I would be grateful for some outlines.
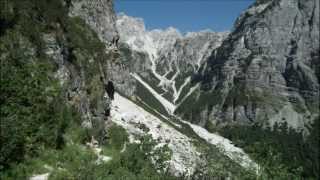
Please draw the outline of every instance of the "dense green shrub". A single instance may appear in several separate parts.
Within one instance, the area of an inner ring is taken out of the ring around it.
[[[105,46],[98,38],[97,34],[92,30],[88,28],[88,26],[85,22],[85,21],[78,17],[74,17],[76,18],[69,18],[68,20],[68,24],[66,25],[67,35],[68,40],[70,44],[69,43],[70,48],[77,50],[84,50],[88,54],[94,58],[97,58],[98,56],[104,54],[100,52],[104,52]]]
[[[122,179],[127,180],[151,180],[162,180],[179,179],[168,174],[165,170],[161,169],[161,170],[152,163],[151,158],[157,156],[158,157],[158,163],[164,165],[164,162],[168,160],[168,155],[171,156],[168,151],[167,147],[159,148],[155,151],[153,151],[155,143],[147,136],[145,137],[141,137],[141,143],[135,143],[131,144],[127,143],[127,147],[125,151],[121,153],[119,150],[114,151],[111,157],[111,161],[104,163],[97,164],[97,157],[91,149],[80,145],[75,142],[73,144],[69,144],[60,150],[46,150],[37,158],[30,159],[13,167],[13,168],[1,175],[0,178],[5,179],[26,179],[33,174],[38,174],[50,172],[50,179],[55,180],[72,179],[95,180],[93,179],[118,180]],[[117,148],[111,145],[107,145],[102,148],[105,151],[115,150]],[[48,168],[44,168],[45,165]]]
[[[114,158],[111,162],[107,163],[103,176],[98,176],[106,179],[122,179],[129,180],[154,179],[165,180],[178,179],[169,175],[164,169],[166,161],[168,161],[171,156],[170,150],[166,147],[159,148],[154,151],[154,148],[156,144],[151,138],[150,136],[144,136],[140,138],[140,143],[135,143],[127,144],[124,152],[119,154],[118,158]],[[152,158],[157,157],[156,160],[157,161],[156,165],[152,163]]]
[[[108,129],[108,136],[109,138],[107,142],[108,144],[109,145],[117,149],[118,150],[122,150],[120,149],[124,147],[123,146],[128,140],[128,135],[126,131],[121,127],[114,125],[112,127]]]
[[[319,179],[319,118],[317,118],[309,129],[310,133],[307,137],[304,136],[300,133],[290,128],[285,123],[278,125],[276,123],[273,129],[267,128],[263,128],[259,125],[249,126],[240,126],[226,127],[220,130],[219,130],[222,135],[230,139],[238,146],[242,148],[254,158],[262,167],[262,171],[264,178],[271,179],[277,178],[288,179],[300,178],[315,179]]]
[[[6,35],[1,37],[0,44],[0,50],[2,55],[1,59],[1,80],[0,78],[1,90],[1,144],[0,149],[1,153],[0,160],[2,169],[8,168],[10,164],[19,162],[28,157],[36,156],[40,151],[46,147],[61,148],[64,142],[62,136],[69,122],[71,121],[73,114],[67,106],[61,105],[61,88],[52,76],[53,67],[47,59],[33,55],[33,45],[16,30],[9,30]]]
[[[53,76],[55,68],[51,60],[44,54],[44,44],[41,34],[52,31],[57,32],[60,27],[66,24],[67,10],[62,4],[62,1],[52,0],[28,0],[24,1],[16,0],[3,0],[1,3],[1,22],[0,47],[1,75],[1,91],[0,104],[1,108],[0,171],[7,169],[12,165],[37,156],[46,148],[62,149],[65,143],[63,136],[68,125],[71,121],[75,119],[75,112],[69,107],[63,103],[63,90]]]

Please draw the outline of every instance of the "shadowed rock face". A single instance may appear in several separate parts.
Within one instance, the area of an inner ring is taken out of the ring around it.
[[[214,50],[210,58],[200,69],[198,74],[194,76],[193,83],[201,83],[201,89],[190,98],[177,112],[190,120],[204,125],[209,121],[215,123],[228,123],[232,122],[246,124],[261,122],[266,124],[285,121],[291,126],[298,129],[303,129],[306,124],[314,119],[319,112],[319,0],[259,0],[242,14],[237,20],[231,33],[218,49]],[[196,102],[191,105],[186,104],[191,102]]]

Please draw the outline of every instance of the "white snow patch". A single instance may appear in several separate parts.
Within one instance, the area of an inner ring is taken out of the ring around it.
[[[178,92],[174,94],[174,102],[175,104],[177,100],[178,100],[183,89],[189,82],[190,84],[191,78],[192,77],[187,77],[189,78],[186,78],[184,82],[179,89],[179,91]]]
[[[161,145],[168,144],[168,147],[172,150],[172,155],[171,159],[169,163],[169,168],[171,172],[178,176],[184,173],[191,175],[194,171],[198,161],[200,153],[196,151],[196,147],[191,143],[191,139],[167,124],[163,122],[159,119],[127,99],[121,96],[117,93],[114,94],[114,100],[112,104],[111,113],[112,117],[111,118],[112,121],[126,129],[128,133],[132,136],[137,135],[144,135],[148,134]],[[150,130],[146,132],[139,128],[138,124],[142,124]]]
[[[191,88],[190,89],[188,93],[186,93],[188,94],[183,97],[183,98],[176,107],[176,108],[180,106],[194,91],[199,87],[200,87],[200,84],[199,83],[197,84]]]
[[[174,110],[175,110],[176,106],[163,97],[159,94],[150,86],[139,77],[140,76],[135,73],[130,74],[137,80],[146,88],[148,89],[150,93],[152,93],[155,98],[163,105],[168,112],[169,114],[173,114]]]

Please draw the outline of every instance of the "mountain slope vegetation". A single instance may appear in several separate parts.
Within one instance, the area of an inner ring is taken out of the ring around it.
[[[94,151],[84,145],[93,136],[99,138],[98,128],[87,129],[82,126],[84,119],[76,101],[69,99],[69,90],[72,84],[69,80],[61,81],[58,71],[62,66],[57,60],[55,52],[50,50],[47,36],[53,37],[62,49],[60,54],[65,60],[64,65],[72,71],[71,78],[83,77],[89,103],[94,109],[98,109],[104,90],[100,79],[99,62],[103,56],[106,61],[105,46],[91,29],[79,18],[70,18],[68,14],[70,1],[54,0],[46,0],[42,1],[34,0],[21,1],[17,0],[1,0],[0,36],[1,68],[1,104],[0,163],[1,179],[27,179],[35,174],[50,173],[49,179],[142,179],[177,179],[162,172],[157,172],[148,155],[154,145],[147,137],[141,137],[141,144],[127,144],[124,152],[120,154],[121,149],[126,141],[127,135],[125,131],[119,127],[114,126],[110,127],[108,143],[105,141],[100,143],[103,149],[102,153],[113,158],[109,163],[96,163],[98,158]],[[93,59],[94,63],[87,63],[88,59]],[[161,151],[157,155],[161,157]]]

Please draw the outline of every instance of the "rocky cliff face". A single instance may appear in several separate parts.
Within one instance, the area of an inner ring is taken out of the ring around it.
[[[196,72],[204,61],[210,55],[213,50],[221,45],[222,40],[226,37],[227,33],[216,33],[208,31],[204,31],[202,32],[193,33],[188,33],[182,38],[177,39],[173,45],[168,50],[160,52],[157,62],[156,70],[161,74],[166,75],[166,81],[163,82],[164,90],[169,92],[164,95],[167,95],[169,100],[170,100],[176,105],[182,102],[182,99],[185,98],[191,87],[190,80],[191,75]]]
[[[115,25],[115,21],[116,19],[115,14],[113,8],[113,1],[111,0],[98,0],[94,1],[82,0],[72,0],[70,6],[71,10],[69,14],[70,14],[71,17],[77,16],[85,20],[85,21],[98,35],[100,39],[104,42],[108,42],[112,41],[112,39],[117,33]]]
[[[217,124],[232,123],[249,124],[257,122],[272,125],[276,122],[287,122],[292,128],[302,129],[319,114],[319,13],[319,0],[259,0],[243,13],[237,20],[231,33],[218,49],[214,50],[207,62],[202,65],[197,75],[193,79],[194,84],[201,83],[201,88],[191,96],[177,112],[191,121],[205,125],[209,123]]]
[[[137,80],[136,87],[134,91],[129,90],[130,92],[125,91],[124,94],[137,96],[146,101],[138,91],[150,91],[153,95],[158,103],[150,102],[145,102],[152,106],[161,106],[167,110],[167,113],[173,113],[176,108],[188,94],[191,89],[191,75],[198,70],[202,62],[210,55],[213,50],[219,46],[224,38],[226,37],[227,33],[218,33],[206,31],[195,33],[190,33],[183,35],[177,30],[171,27],[164,30],[154,30],[148,31],[145,27],[142,19],[130,17],[124,14],[118,14],[117,27],[121,38],[120,39],[123,45],[120,49],[121,58],[125,49],[127,53],[128,61],[122,59],[128,72],[116,73],[127,77],[127,83],[131,81],[128,73],[132,73],[131,80],[133,76]],[[131,85],[135,83],[133,81]]]
[[[70,1],[70,4],[66,3],[65,6],[68,6],[70,19],[65,27],[58,26],[59,31],[41,35],[45,46],[45,53],[58,67],[55,76],[60,82],[65,91],[66,102],[74,106],[80,113],[84,127],[95,129],[96,133],[101,133],[104,128],[104,122],[108,115],[108,111],[110,103],[110,99],[107,94],[105,86],[108,82],[107,71],[106,73],[108,63],[114,58],[108,48],[109,43],[117,33],[115,26],[115,15],[113,11],[113,6],[112,1],[107,0],[97,1]]]

